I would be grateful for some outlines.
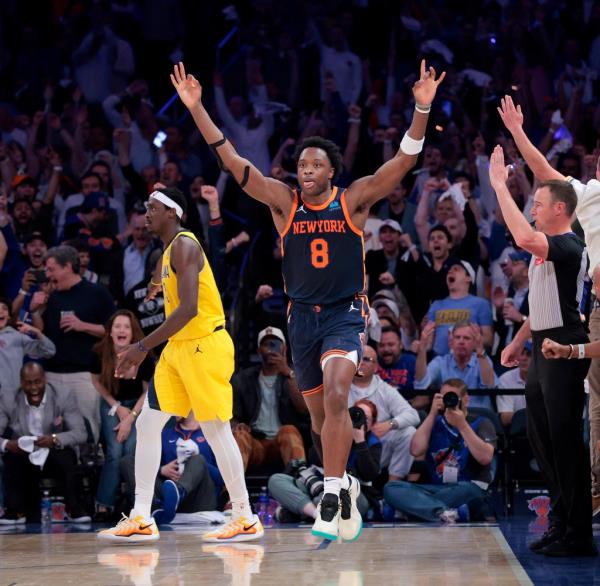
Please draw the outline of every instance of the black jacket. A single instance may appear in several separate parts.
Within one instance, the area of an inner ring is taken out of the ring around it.
[[[253,427],[258,417],[261,403],[261,395],[259,381],[259,376],[261,369],[260,364],[242,370],[235,373],[231,381],[233,389],[233,416],[236,421]],[[282,425],[298,425],[307,421],[307,414],[298,413],[291,401],[289,394],[288,379],[278,374],[275,385],[279,418]]]

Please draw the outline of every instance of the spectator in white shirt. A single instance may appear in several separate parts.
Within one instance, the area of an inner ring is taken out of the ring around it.
[[[506,372],[498,378],[498,389],[525,389],[528,371],[531,360],[531,342],[526,342],[525,346],[519,358],[519,366]],[[520,395],[498,395],[496,399],[498,412],[503,425],[509,427],[515,412],[526,407],[525,394]]]
[[[354,377],[348,398],[349,407],[362,399],[367,399],[373,402],[377,408],[378,418],[370,430],[382,441],[382,448],[381,467],[388,466],[389,480],[398,480],[404,478],[408,475],[414,458],[410,455],[410,444],[419,422],[419,415],[395,388],[386,383],[375,373],[378,367],[377,354],[371,346],[365,346],[359,371],[362,375]]]

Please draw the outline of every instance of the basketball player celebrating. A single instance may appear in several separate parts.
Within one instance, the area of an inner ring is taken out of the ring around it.
[[[221,299],[205,254],[194,234],[181,228],[181,219],[186,209],[186,198],[178,189],[161,187],[150,195],[147,203],[146,222],[148,229],[160,237],[165,247],[159,268],[167,318],[162,325],[136,344],[130,345],[118,355],[115,377],[130,378],[150,350],[168,339],[168,343],[162,352],[143,408],[137,422],[137,445],[135,459],[136,494],[134,508],[128,518],[123,518],[115,527],[98,533],[100,539],[123,543],[158,540],[160,534],[150,514],[156,476],[159,469],[161,453],[161,430],[172,415],[186,416],[193,410],[214,453],[232,503],[232,521],[224,527],[203,536],[203,540],[216,542],[245,541],[260,538],[264,533],[261,523],[251,510],[245,483],[242,458],[232,433],[229,421],[232,416],[232,391],[229,381],[234,371],[234,350],[232,341],[224,327],[225,320]]]
[[[291,305],[288,317],[289,337],[298,385],[303,394],[311,415],[313,439],[323,458],[325,477],[324,493],[312,531],[314,535],[334,540],[340,535],[345,541],[357,539],[362,529],[362,520],[355,503],[360,489],[357,481],[347,476],[345,469],[352,441],[352,427],[347,407],[349,389],[361,358],[363,333],[368,309],[364,292],[365,286],[363,229],[371,206],[395,188],[415,162],[422,148],[429,113],[437,88],[446,73],[437,78],[433,67],[427,69],[423,60],[419,80],[412,86],[416,105],[411,126],[402,141],[399,152],[372,175],[356,180],[345,191],[331,185],[341,169],[341,153],[335,144],[319,137],[306,138],[296,151],[298,180],[301,188],[299,193],[277,180],[263,176],[249,161],[241,157],[210,118],[201,101],[202,87],[192,75],[186,75],[183,63],[175,65],[171,80],[184,104],[190,111],[200,131],[221,164],[250,196],[269,206],[282,243],[284,281]]]

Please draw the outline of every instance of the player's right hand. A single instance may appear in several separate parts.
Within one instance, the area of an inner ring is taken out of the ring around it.
[[[171,81],[184,105],[189,109],[195,106],[200,102],[202,94],[202,87],[196,78],[190,74],[186,75],[184,66],[182,62],[174,65],[174,72],[170,76]]]
[[[522,346],[514,343],[514,341],[507,345],[504,349],[501,354],[501,364],[506,367],[515,367],[519,365],[519,357],[522,350]]]

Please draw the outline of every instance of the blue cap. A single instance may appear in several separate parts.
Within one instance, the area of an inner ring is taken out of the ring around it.
[[[109,209],[109,202],[108,197],[105,193],[101,192],[92,192],[86,195],[82,204],[82,208],[86,210],[90,211],[94,209],[105,210]]]
[[[509,258],[515,262],[521,261],[529,264],[531,260],[532,255],[528,252],[524,250],[517,250],[508,254]]]

